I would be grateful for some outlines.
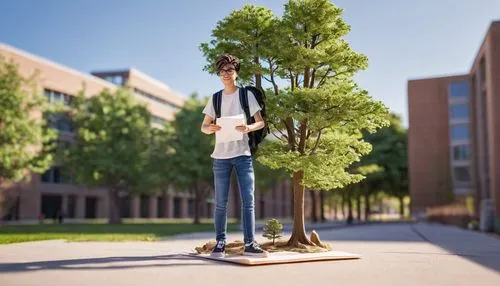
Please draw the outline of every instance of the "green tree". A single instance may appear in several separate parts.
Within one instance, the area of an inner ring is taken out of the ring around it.
[[[215,39],[209,42],[201,44],[200,48],[207,59],[208,63],[203,69],[214,74],[216,72],[213,64],[220,55],[229,52],[238,57],[244,69],[240,70],[239,80],[248,83],[252,83],[259,88],[262,88],[262,77],[270,82],[275,75],[277,65],[273,50],[279,47],[275,41],[276,31],[279,27],[279,19],[275,17],[271,10],[263,7],[259,7],[251,5],[246,5],[240,10],[234,11],[227,17],[218,22],[216,28],[212,30],[212,35]]]
[[[245,6],[242,10],[234,12],[220,22],[213,32],[214,39],[201,47],[210,63],[213,56],[224,52],[233,53],[246,59],[260,57],[259,65],[253,67],[256,79],[260,74],[271,83],[271,91],[267,99],[268,113],[268,123],[277,139],[259,150],[258,161],[272,168],[282,168],[292,175],[294,188],[294,225],[292,235],[288,243],[294,246],[302,244],[315,245],[306,236],[304,225],[304,188],[330,190],[363,180],[364,175],[348,173],[347,168],[370,151],[371,145],[363,141],[361,130],[373,132],[378,128],[387,124],[387,110],[383,104],[372,99],[365,90],[360,89],[352,79],[356,72],[367,67],[367,57],[353,51],[343,38],[351,28],[342,20],[342,10],[327,0],[291,0],[286,4],[282,19],[273,17],[269,10],[261,9],[263,15],[272,18],[268,21],[256,20],[253,28],[263,33],[258,42],[258,49],[248,51],[243,40],[249,33],[242,21],[256,16],[251,14],[252,6]],[[263,23],[272,23],[272,29],[267,29]]]
[[[25,78],[19,74],[17,65],[0,57],[0,184],[8,182],[17,182],[29,178],[29,172],[42,173],[50,167],[54,159],[53,152],[57,135],[56,131],[48,127],[47,121],[41,116],[43,112],[52,110],[44,96],[38,94],[35,83],[36,73],[30,78]]]
[[[76,181],[91,188],[98,187],[105,187],[108,191],[109,211],[108,215],[109,223],[121,223],[120,204],[120,197],[127,193],[143,192],[148,190],[148,176],[147,171],[151,133],[151,115],[145,106],[137,104],[129,91],[125,89],[119,89],[114,92],[105,89],[98,95],[86,99],[82,92],[73,103],[74,109],[73,118],[76,130],[75,140],[66,153],[67,165]]]
[[[382,128],[379,132],[372,134],[365,134],[365,140],[369,142],[373,145],[373,151],[362,160],[368,164],[377,164],[382,168],[381,171],[368,176],[366,183],[368,188],[364,189],[371,194],[379,190],[383,190],[388,194],[397,198],[400,203],[400,214],[404,216],[404,197],[408,195],[408,170],[407,166],[408,162],[407,149],[407,130],[403,127],[401,117],[395,114],[391,114],[390,119],[390,126]]]
[[[282,237],[283,227],[283,226],[278,220],[273,218],[274,219],[267,220],[264,226],[263,237],[274,240],[273,241],[273,246],[275,243],[275,239],[278,239]]]
[[[187,189],[194,197],[194,223],[200,223],[201,205],[210,194],[213,175],[211,154],[214,148],[214,137],[205,135],[200,130],[200,125],[203,120],[203,116],[202,112],[206,103],[198,99],[196,94],[192,94],[189,98],[177,113],[174,120],[166,123],[165,141],[168,148],[164,162],[166,163],[157,166],[157,170],[161,172],[163,178],[170,182],[179,189]]]

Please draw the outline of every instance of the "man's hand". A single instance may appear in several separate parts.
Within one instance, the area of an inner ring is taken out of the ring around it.
[[[236,130],[241,132],[243,133],[247,133],[251,130],[250,129],[247,125],[238,125],[240,126],[236,126]]]
[[[208,125],[208,130],[212,132],[216,132],[220,130],[221,130],[221,126],[220,126],[212,123]]]

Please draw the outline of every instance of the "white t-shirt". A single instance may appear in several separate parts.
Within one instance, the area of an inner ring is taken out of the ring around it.
[[[244,133],[243,136],[243,140],[215,144],[215,147],[211,157],[215,159],[228,159],[244,155],[252,156],[248,142],[248,134]],[[244,110],[241,106],[239,98],[239,87],[233,94],[222,94],[221,111],[221,116],[233,116],[235,115],[244,114]],[[248,90],[248,100],[250,113],[252,118],[261,108],[252,92]],[[203,113],[213,118],[216,118],[215,110],[213,104],[212,96],[204,108]]]

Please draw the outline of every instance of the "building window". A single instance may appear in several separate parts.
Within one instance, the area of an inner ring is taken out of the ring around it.
[[[65,105],[69,105],[72,101],[74,97],[71,95],[49,89],[44,89],[44,93],[49,102],[57,104],[57,103]]]
[[[454,175],[455,180],[461,182],[470,182],[471,180],[471,176],[470,167],[466,166],[455,166],[457,167],[453,167]]]
[[[46,121],[47,119],[48,126],[57,130],[62,131],[69,132],[73,132],[73,123],[69,115],[65,113],[47,113],[43,115]]]
[[[152,123],[161,124],[159,125],[164,125],[166,121],[166,120],[160,117],[153,115],[152,116]]]
[[[76,195],[70,195],[68,196],[67,207],[67,212],[66,216],[69,218],[75,218],[76,216],[76,205],[77,199]]]
[[[141,195],[140,198],[140,217],[143,218],[148,218],[149,216],[149,196],[143,195]]]
[[[135,96],[136,94],[139,98],[140,97],[156,102],[173,109],[176,110],[180,109],[178,108],[180,107],[166,100],[153,95],[143,91],[136,88],[133,89]]]
[[[469,138],[469,128],[467,124],[457,124],[451,126],[451,139],[454,140],[468,140]]]
[[[470,146],[468,145],[456,145],[458,146],[453,146],[453,160],[461,161],[466,160],[470,160],[471,156]]]
[[[480,60],[479,68],[481,80],[481,82],[480,86],[482,87],[485,82],[486,82],[487,78],[486,67],[486,63],[484,57]]]
[[[123,76],[119,75],[112,75],[104,77],[104,81],[105,80],[116,85],[123,86],[124,84],[124,80]]]
[[[469,90],[469,85],[468,81],[463,81],[459,82],[454,82],[449,85],[449,97],[454,99],[457,98],[468,98]]]
[[[41,176],[41,181],[45,183],[64,184],[70,184],[74,183],[74,179],[66,174],[65,173],[63,167],[59,166],[53,166],[44,172]]]
[[[468,119],[469,115],[469,110],[467,102],[462,104],[452,104],[450,107],[450,114],[452,119]]]

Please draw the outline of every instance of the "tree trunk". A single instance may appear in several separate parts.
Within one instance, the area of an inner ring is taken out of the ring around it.
[[[108,223],[111,224],[120,224],[121,222],[120,205],[120,198],[118,194],[118,190],[114,188],[109,188],[108,191]]]
[[[293,172],[294,201],[294,224],[292,234],[287,244],[288,246],[297,247],[301,245],[315,245],[306,235],[304,221],[304,185],[303,187],[302,182],[304,175],[303,171]]]
[[[347,190],[347,202],[348,208],[347,223],[350,224],[352,223],[353,219],[353,212],[352,207],[353,209],[352,202],[352,190],[353,189],[349,188]]]
[[[333,203],[334,215],[334,219],[335,221],[338,220],[338,202],[335,200]]]
[[[398,197],[400,205],[400,219],[403,219],[404,217],[404,198],[402,197]]]
[[[342,194],[341,207],[342,218],[343,220],[346,219],[345,211],[346,197],[346,190],[342,190]]]
[[[291,200],[290,204],[291,208],[291,215],[290,215],[293,219],[294,215],[294,210],[295,206],[294,205],[295,196],[294,189],[293,180],[292,178],[292,183],[290,185],[291,189],[289,190],[291,193],[290,200]]]
[[[362,217],[361,219],[361,196],[360,194],[356,196],[357,210],[357,220],[360,221],[361,221]]]
[[[260,73],[256,73],[255,76],[255,85],[258,89],[262,89],[262,75]],[[256,65],[260,65],[259,58],[258,54],[257,56],[254,57],[254,62]],[[256,48],[258,49],[258,45]]]
[[[365,221],[369,221],[370,219],[370,211],[371,213],[370,204],[370,197],[369,193],[366,192],[364,195],[365,205]]]
[[[326,221],[325,212],[325,195],[324,191],[320,191],[319,196],[320,194],[320,218],[321,222],[325,222]]]
[[[264,195],[264,191],[262,188],[259,193],[259,207],[260,219],[265,219],[265,204]]]
[[[314,224],[315,223],[318,221],[317,214],[317,209],[316,194],[314,190],[309,190],[311,197],[312,202],[311,215],[311,220]]]

